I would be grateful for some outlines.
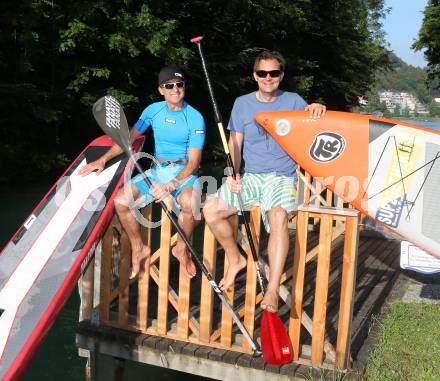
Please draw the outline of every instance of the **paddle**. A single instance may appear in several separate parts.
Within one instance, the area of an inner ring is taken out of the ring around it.
[[[153,185],[151,181],[145,174],[142,168],[133,156],[128,124],[124,111],[118,101],[113,96],[105,96],[96,101],[93,107],[93,114],[98,124],[105,133],[112,138],[112,140],[122,148],[126,154],[133,162],[136,168],[142,176],[144,180],[149,187]],[[228,311],[252,349],[255,355],[261,354],[256,344],[248,333],[238,317],[218,286],[213,277],[204,264],[200,257],[186,237],[185,233],[171,213],[164,202],[161,200],[160,205],[184,242],[198,267],[206,276],[214,291]]]
[[[269,364],[285,364],[290,363],[293,359],[293,352],[290,339],[284,327],[278,314],[264,310],[261,322],[261,333],[260,331],[262,351],[265,361]],[[227,166],[231,168],[234,179],[236,178],[236,173],[226,139],[224,128],[215,98],[205,61],[201,45],[203,37],[199,36],[190,40],[197,45],[208,89],[213,107],[215,118],[219,131],[226,156]],[[265,288],[260,269],[261,267],[253,240],[249,224],[243,212],[243,202],[239,191],[237,194],[240,212],[242,216],[248,241],[251,251],[256,270],[257,277],[261,291],[264,297],[265,292]]]

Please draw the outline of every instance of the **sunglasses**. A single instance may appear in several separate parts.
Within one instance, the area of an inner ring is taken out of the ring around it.
[[[275,78],[279,78],[282,73],[282,71],[280,70],[272,70],[268,71],[264,70],[258,70],[257,72],[256,70],[256,75],[260,78],[266,78],[269,73],[269,75],[270,77]]]
[[[185,82],[184,81],[181,81],[177,82],[170,82],[161,84],[160,87],[164,88],[168,90],[170,90],[174,88],[175,87],[179,88],[183,88],[185,86]]]

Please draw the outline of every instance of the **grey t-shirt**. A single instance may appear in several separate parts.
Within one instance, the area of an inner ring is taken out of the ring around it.
[[[228,130],[244,134],[243,153],[243,157],[245,164],[245,172],[252,173],[273,173],[290,177],[295,176],[295,171],[297,166],[296,162],[291,159],[274,139],[260,126],[255,122],[255,114],[259,112],[289,110],[304,110],[307,104],[302,97],[295,93],[279,90],[278,96],[274,102],[261,102],[256,97],[256,91],[239,97],[235,100],[228,126]]]

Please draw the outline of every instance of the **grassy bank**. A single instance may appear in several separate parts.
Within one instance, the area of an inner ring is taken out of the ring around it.
[[[390,312],[381,325],[378,343],[373,349],[369,357],[366,369],[366,381],[440,381],[440,305],[416,304],[409,304],[397,301],[391,305]]]

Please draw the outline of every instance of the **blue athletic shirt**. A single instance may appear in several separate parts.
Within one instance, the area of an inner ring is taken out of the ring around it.
[[[143,111],[139,119],[134,126],[139,133],[144,133],[151,125],[153,130],[155,145],[155,157],[167,160],[175,160],[181,158],[188,159],[188,149],[193,148],[203,149],[205,137],[205,125],[203,117],[197,110],[185,102],[180,110],[174,111],[169,109],[165,101],[152,103]]]
[[[245,164],[245,172],[252,173],[273,173],[290,177],[295,176],[297,164],[292,160],[275,140],[260,126],[255,122],[255,114],[259,112],[289,110],[304,110],[307,104],[302,97],[295,93],[279,90],[276,100],[272,102],[262,102],[257,99],[256,91],[239,97],[235,100],[228,126],[228,130],[240,133],[244,135],[243,149],[243,157]]]

